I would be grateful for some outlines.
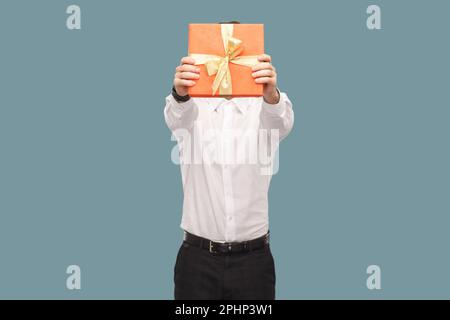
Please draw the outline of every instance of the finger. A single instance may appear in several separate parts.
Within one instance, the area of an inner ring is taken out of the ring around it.
[[[263,62],[271,62],[271,56],[266,54],[261,54],[263,55],[260,55],[256,58],[258,58],[258,61]]]
[[[182,79],[176,78],[175,77],[174,84],[176,86],[181,86],[190,87],[195,85],[196,83],[195,81]]]
[[[200,77],[201,76],[197,73],[189,72],[177,72],[176,75],[177,78],[182,79],[199,79]]]
[[[180,66],[179,65],[176,69],[176,72],[189,72],[198,73],[200,72],[200,68],[193,65],[185,64]]]
[[[183,57],[180,62],[180,65],[186,64],[193,65],[195,64],[195,62],[194,58],[187,56],[185,57]]]
[[[276,78],[274,77],[261,77],[259,78],[255,78],[255,83],[264,84],[270,84],[275,85],[276,83]]]
[[[256,65],[252,67],[252,71],[256,71],[264,69],[276,70],[275,69],[271,64],[267,62],[263,62],[263,63],[256,64]]]
[[[263,69],[256,72],[253,72],[252,75],[254,78],[263,77],[273,77],[275,76],[275,72],[272,70],[267,69]]]

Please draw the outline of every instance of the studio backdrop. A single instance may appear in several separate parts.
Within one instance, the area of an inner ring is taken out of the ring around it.
[[[264,23],[266,52],[271,55],[278,74],[278,85],[294,103],[295,128],[280,146],[279,170],[273,178],[270,193],[270,219],[271,245],[277,266],[277,299],[348,298],[374,299],[409,298],[450,298],[449,217],[450,110],[449,91],[449,1],[388,0],[228,1],[222,1],[66,0],[0,0],[0,298],[79,299],[105,298],[173,299],[173,267],[182,236],[180,225],[183,195],[179,167],[170,159],[175,144],[163,118],[165,99],[170,93],[175,68],[187,53],[188,24],[236,20],[246,23]],[[70,287],[68,281],[73,274],[81,275],[80,288]]]

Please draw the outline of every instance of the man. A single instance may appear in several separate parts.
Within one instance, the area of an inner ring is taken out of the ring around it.
[[[178,140],[184,197],[181,227],[184,231],[184,237],[176,259],[174,271],[175,299],[275,299],[275,266],[269,243],[268,210],[268,191],[271,175],[264,167],[267,163],[255,162],[252,154],[248,155],[245,150],[249,149],[258,152],[276,138],[276,144],[288,135],[293,126],[294,116],[291,103],[286,94],[277,89],[277,75],[269,55],[264,54],[258,57],[259,63],[251,68],[255,83],[263,84],[263,98],[191,98],[188,94],[189,87],[194,86],[199,78],[199,70],[192,57],[183,57],[180,64],[176,69],[172,92],[167,98],[164,112],[166,123]],[[267,133],[269,137],[265,139],[262,133]],[[269,157],[273,158],[273,152],[269,151]]]

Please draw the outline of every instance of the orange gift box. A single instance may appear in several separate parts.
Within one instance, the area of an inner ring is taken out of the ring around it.
[[[263,85],[255,83],[252,73],[251,66],[258,63],[257,56],[264,53],[264,24],[189,24],[189,31],[188,48],[189,56],[193,57],[196,65],[200,68],[200,77],[194,86],[189,88],[189,95],[195,97],[202,97],[229,96],[238,97],[259,96],[263,96]]]

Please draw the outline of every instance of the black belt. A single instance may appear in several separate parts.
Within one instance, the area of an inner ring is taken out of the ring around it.
[[[241,242],[215,242],[208,239],[197,236],[192,234],[185,231],[184,241],[191,245],[199,247],[207,250],[211,253],[222,253],[227,254],[243,252],[247,252],[259,249],[269,245],[269,232],[265,235],[255,239],[247,241]]]

